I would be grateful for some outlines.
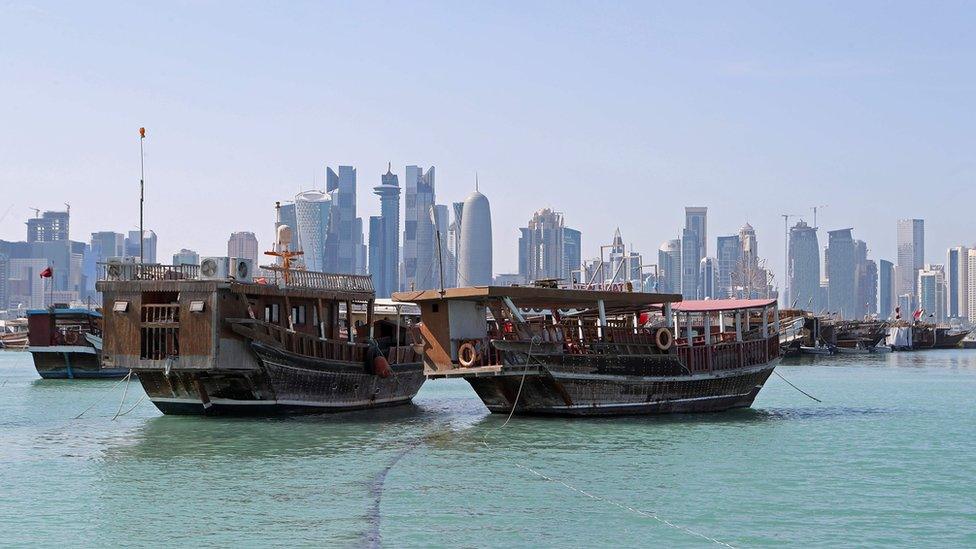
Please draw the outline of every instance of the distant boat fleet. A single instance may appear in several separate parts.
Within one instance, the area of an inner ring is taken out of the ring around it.
[[[840,320],[817,315],[803,310],[789,309],[780,311],[781,321],[785,327],[780,336],[780,342],[786,356],[799,355],[869,354],[896,351],[915,351],[920,350],[958,348],[971,331],[918,321],[911,322],[903,320],[887,321],[873,319],[857,320]]]

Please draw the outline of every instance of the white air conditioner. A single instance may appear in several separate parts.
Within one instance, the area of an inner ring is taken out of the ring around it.
[[[227,279],[230,275],[231,258],[227,257],[203,257],[200,264],[199,279]]]
[[[230,263],[233,267],[233,270],[230,275],[233,278],[239,281],[250,282],[255,275],[254,268],[254,264],[253,260],[245,258],[230,258]]]
[[[134,258],[126,257],[109,257],[106,261],[106,274],[108,280],[127,280],[133,277],[134,265]]]

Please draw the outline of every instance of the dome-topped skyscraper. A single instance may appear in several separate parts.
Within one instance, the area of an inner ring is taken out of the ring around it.
[[[458,286],[490,285],[492,280],[492,241],[490,205],[488,199],[476,189],[465,201],[462,208],[461,230],[458,263]]]

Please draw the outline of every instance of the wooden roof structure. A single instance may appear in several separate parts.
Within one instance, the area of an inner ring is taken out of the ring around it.
[[[472,301],[497,300],[508,297],[518,308],[542,308],[557,307],[561,308],[592,307],[599,301],[603,301],[607,308],[635,308],[679,302],[683,298],[678,294],[648,293],[549,288],[525,286],[473,286],[475,287],[452,288],[443,291],[433,290],[395,292],[392,297],[396,301],[418,303],[455,300]]]

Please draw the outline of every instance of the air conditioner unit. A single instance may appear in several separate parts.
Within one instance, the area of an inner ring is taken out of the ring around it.
[[[134,263],[133,259],[128,257],[109,257],[106,261],[106,273],[108,280],[126,280],[132,278]]]
[[[231,258],[227,257],[203,257],[200,264],[199,279],[227,279],[230,275]]]
[[[253,260],[245,258],[230,258],[230,263],[233,267],[233,271],[229,275],[238,281],[251,282],[255,275],[254,268],[254,264]]]

